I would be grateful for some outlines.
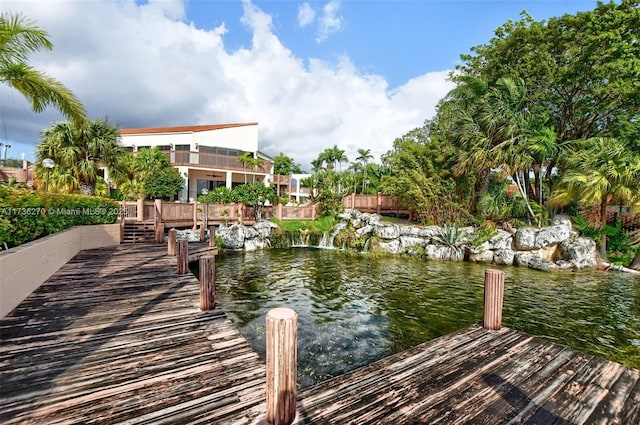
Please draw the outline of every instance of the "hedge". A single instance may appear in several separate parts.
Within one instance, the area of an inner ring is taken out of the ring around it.
[[[120,207],[118,203],[108,199],[93,196],[52,194],[0,185],[0,249],[16,246],[29,241],[70,228],[77,225],[98,224],[109,224],[117,221]]]

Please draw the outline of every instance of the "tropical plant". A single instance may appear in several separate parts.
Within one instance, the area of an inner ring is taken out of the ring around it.
[[[55,107],[68,119],[72,121],[77,128],[81,128],[86,124],[87,120],[85,109],[78,99],[58,81],[28,64],[30,54],[43,50],[52,50],[53,46],[46,31],[36,26],[34,22],[19,14],[13,14],[9,12],[1,12],[0,17],[0,82],[14,88],[30,101],[34,112],[42,112],[49,106]]]
[[[355,159],[362,164],[363,177],[362,184],[362,192],[360,193],[365,193],[365,188],[367,177],[367,167],[369,160],[373,159],[373,155],[371,153],[371,149],[358,149],[359,156]]]
[[[457,148],[438,134],[431,134],[432,123],[426,122],[423,127],[417,128],[394,141],[393,149],[383,156],[383,163],[392,172],[382,177],[381,191],[401,200],[404,206],[416,212],[418,219],[423,223],[467,222],[469,218],[468,207],[472,191],[467,188],[472,186],[475,176],[471,174],[454,178],[453,169],[457,155]]]
[[[248,168],[254,171],[256,170],[256,168],[262,165],[264,161],[258,157],[254,157],[251,152],[245,152],[238,157],[238,161],[243,164],[243,167],[245,171],[245,184],[247,184],[247,180],[246,169]],[[256,183],[256,177],[253,173],[253,183]]]
[[[118,185],[118,189],[121,194],[125,200],[133,200],[140,199],[145,197],[144,187],[144,183],[135,179],[128,179],[122,182]]]
[[[300,164],[295,163],[292,158],[280,152],[279,154],[274,157],[274,174],[284,175],[297,174],[302,173],[300,166]]]
[[[79,129],[70,122],[56,122],[41,133],[41,142],[37,148],[36,175],[42,181],[46,179],[47,170],[42,166],[42,162],[46,157],[54,160],[55,166],[50,175],[51,180],[59,181],[58,187],[67,191],[77,188],[84,194],[93,194],[95,185],[101,166],[108,166],[115,163],[123,151],[118,145],[118,129],[110,124],[105,120],[91,120],[88,124]]]
[[[492,87],[500,78],[523,79],[528,91],[527,109],[537,116],[548,116],[550,127],[555,129],[559,143],[604,135],[608,135],[629,140],[637,152],[640,147],[640,95],[640,11],[637,0],[623,0],[619,2],[598,3],[595,10],[564,15],[537,22],[524,12],[520,20],[510,20],[495,30],[495,36],[486,44],[473,47],[470,54],[462,55],[462,63],[453,77],[456,81],[467,77],[482,78]]]
[[[155,199],[170,199],[183,189],[184,181],[177,169],[170,166],[156,171],[148,175],[144,179],[144,192],[146,196]]]
[[[461,230],[458,226],[445,224],[442,226],[437,228],[436,232],[431,238],[434,243],[440,245],[451,247],[458,247],[462,246],[465,242],[466,233]]]
[[[265,186],[263,183],[259,182],[249,185],[240,185],[233,189],[235,200],[253,208],[256,221],[260,221],[262,208],[268,203],[275,203],[277,196],[274,187],[270,186]]]
[[[209,192],[207,195],[198,197],[198,202],[209,204],[218,203],[225,204],[230,203],[235,201],[233,191],[225,186],[220,186]]]
[[[559,184],[549,201],[552,206],[565,206],[574,202],[582,206],[599,206],[599,223],[594,223],[600,230],[600,255],[606,260],[607,235],[605,231],[607,220],[607,206],[613,201],[619,204],[627,204],[633,207],[640,205],[640,157],[628,147],[628,144],[618,139],[598,137],[574,143],[572,149],[567,152],[565,162],[566,169],[561,176]]]

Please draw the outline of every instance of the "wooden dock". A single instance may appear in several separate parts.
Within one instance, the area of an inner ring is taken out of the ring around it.
[[[116,248],[84,251],[77,255],[0,323],[0,424],[102,423],[107,424],[262,424],[266,402],[265,365],[219,307],[207,313],[199,312],[198,283],[192,274],[176,275],[175,258],[167,257],[165,245],[125,245]],[[436,339],[302,391],[298,396],[296,424],[411,424],[428,423],[451,424],[640,424],[640,370],[632,369],[504,328],[488,332],[477,325]],[[207,247],[191,246],[193,257],[207,253]]]
[[[0,424],[106,423],[110,424],[183,423],[251,423],[263,416],[265,400],[265,366],[220,308],[203,314],[199,309],[199,284],[191,273],[179,277],[175,271],[175,258],[166,257],[166,246],[143,245],[123,246],[117,248],[83,251],[64,266],[0,323]]]
[[[611,362],[505,328],[498,331],[488,331],[479,326],[472,327],[441,337],[307,389],[299,395],[297,424],[515,424],[546,425],[611,424],[640,425],[640,371]]]

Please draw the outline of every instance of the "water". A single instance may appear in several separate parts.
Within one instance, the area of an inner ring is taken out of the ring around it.
[[[217,264],[217,299],[255,350],[264,358],[265,344],[265,315],[273,307],[290,307],[299,313],[298,369],[300,386],[304,387],[344,373],[410,347],[481,321],[482,315],[484,266],[461,262],[426,261],[396,257],[375,258],[310,248],[276,249],[218,256]],[[640,369],[640,278],[614,273],[548,273],[514,267],[505,267],[505,293],[503,322],[506,326]]]

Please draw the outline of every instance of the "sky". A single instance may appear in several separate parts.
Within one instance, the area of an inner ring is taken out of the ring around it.
[[[332,0],[326,1],[256,0],[0,0],[0,11],[22,14],[48,32],[54,48],[31,55],[30,64],[63,83],[82,101],[92,119],[105,118],[120,128],[128,128],[258,122],[260,151],[273,156],[283,152],[309,170],[309,163],[325,149],[337,145],[354,162],[359,148],[370,149],[376,161],[392,148],[394,139],[417,127],[434,115],[438,101],[453,87],[447,76],[460,63],[460,55],[491,39],[496,28],[510,19],[517,20],[524,9],[536,20],[595,9],[597,1],[569,0]],[[33,159],[40,132],[63,118],[53,107],[39,114],[32,111],[28,102],[15,90],[0,83],[0,142],[11,144],[6,157]]]

